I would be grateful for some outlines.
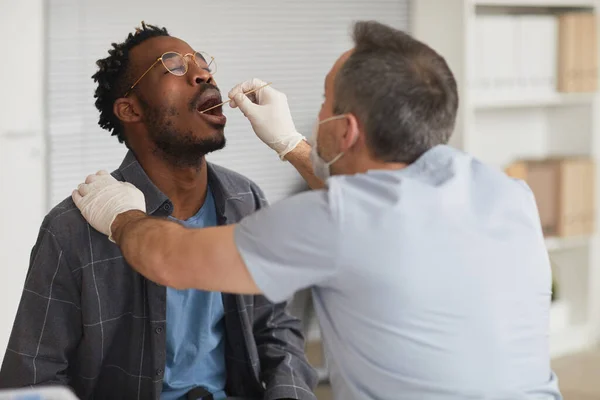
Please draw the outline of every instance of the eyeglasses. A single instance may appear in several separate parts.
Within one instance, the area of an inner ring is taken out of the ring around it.
[[[188,56],[192,58],[196,65],[202,69],[207,71],[213,76],[216,72],[216,63],[214,57],[211,56],[204,52],[199,51],[183,55],[176,52],[166,52],[153,63],[133,84],[122,97],[126,97],[149,71],[160,61],[166,70],[170,73],[176,76],[184,76],[188,70]]]

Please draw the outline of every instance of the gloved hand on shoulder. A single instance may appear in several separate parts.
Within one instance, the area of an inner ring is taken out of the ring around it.
[[[86,178],[85,183],[80,184],[72,194],[72,199],[81,212],[83,216],[93,228],[108,236],[110,240],[114,242],[112,235],[111,228],[114,221],[118,215],[127,211],[138,210],[144,212],[146,211],[146,207],[144,194],[140,190],[130,183],[118,181],[106,171],[100,171],[95,174],[90,175]]]

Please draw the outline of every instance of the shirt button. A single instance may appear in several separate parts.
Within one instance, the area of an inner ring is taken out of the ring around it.
[[[163,328],[161,327],[157,327],[155,330],[156,334],[161,334],[163,332]]]
[[[163,371],[163,370],[159,368],[159,369],[156,370],[156,375],[158,376],[162,375]]]
[[[170,211],[171,207],[171,205],[167,203],[165,203],[163,207],[164,210],[166,211]]]

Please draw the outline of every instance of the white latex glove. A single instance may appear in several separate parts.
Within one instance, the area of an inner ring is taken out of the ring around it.
[[[233,100],[229,103],[232,108],[238,107],[249,120],[256,135],[279,155],[282,160],[285,155],[296,147],[305,137],[297,131],[293,122],[286,95],[274,89],[270,86],[265,87],[247,96],[243,92],[259,88],[267,83],[257,78],[237,85],[229,92],[228,97]],[[255,99],[254,103],[248,96]]]
[[[93,228],[108,236],[110,241],[114,242],[111,231],[112,224],[117,216],[122,213],[127,211],[134,210],[146,211],[145,198],[142,192],[133,185],[127,182],[121,182],[116,179],[106,171],[100,171],[93,175],[89,175],[84,182],[78,186],[77,190],[73,191],[72,196],[74,202],[81,212],[83,216]]]

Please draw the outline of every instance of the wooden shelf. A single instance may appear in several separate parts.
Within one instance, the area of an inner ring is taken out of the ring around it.
[[[571,105],[579,105],[592,104],[595,98],[596,93],[567,93],[529,94],[522,94],[516,93],[511,95],[491,96],[487,97],[474,95],[473,101],[473,105],[476,110],[485,110],[509,108],[538,107],[553,107]]]
[[[509,7],[529,7],[552,8],[593,8],[595,5],[595,0],[584,1],[586,0],[472,0],[473,4],[477,6]]]
[[[563,238],[559,237],[554,237],[546,238],[545,241],[548,251],[557,251],[581,248],[589,245],[591,237],[587,236],[575,236],[573,237],[567,237]]]

